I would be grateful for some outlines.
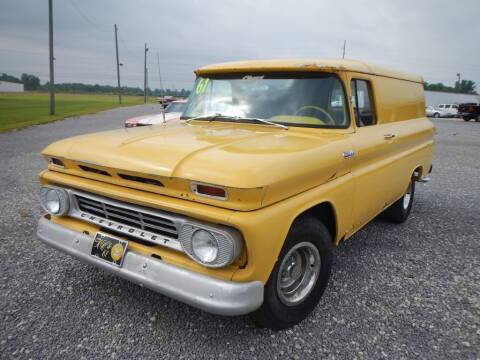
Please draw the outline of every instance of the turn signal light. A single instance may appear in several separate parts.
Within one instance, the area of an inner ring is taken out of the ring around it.
[[[193,183],[191,187],[193,192],[198,195],[217,199],[222,200],[226,200],[227,196],[226,190],[222,187],[212,185],[202,184]]]

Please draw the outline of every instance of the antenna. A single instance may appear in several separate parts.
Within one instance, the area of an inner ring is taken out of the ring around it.
[[[343,51],[342,59],[346,58],[345,57],[346,47],[346,42],[348,41],[344,40]]]

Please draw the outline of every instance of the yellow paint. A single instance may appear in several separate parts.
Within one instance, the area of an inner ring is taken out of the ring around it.
[[[281,60],[231,63],[210,66],[197,70],[197,75],[283,71],[336,73],[345,85],[347,99],[351,98],[350,79],[362,79],[370,81],[377,125],[358,128],[353,120],[347,129],[329,129],[290,127],[288,131],[267,125],[193,121],[189,124],[181,122],[157,126],[123,129],[76,137],[52,144],[43,151],[44,156],[55,156],[65,160],[66,169],[51,167],[40,175],[42,183],[68,186],[120,200],[181,214],[194,218],[235,227],[244,235],[246,250],[238,262],[223,269],[210,269],[200,266],[182,253],[159,247],[149,247],[130,241],[128,248],[148,255],[161,256],[164,261],[215,277],[240,281],[267,281],[294,218],[316,205],[327,202],[334,208],[336,223],[335,245],[351,236],[384,209],[402,196],[414,171],[418,171],[420,176],[425,177],[432,164],[434,127],[425,116],[422,78],[359,62],[324,60]],[[227,201],[196,196],[190,190],[190,180],[223,186],[229,191]],[[77,220],[53,217],[53,220],[73,229],[92,231],[92,226]],[[123,180],[118,174],[148,177],[162,182],[164,187]],[[107,171],[111,176],[88,173],[79,168],[80,163]],[[355,151],[354,158],[343,159],[343,151]],[[385,134],[395,134],[394,139],[386,140]],[[350,118],[354,119],[351,101]]]
[[[373,74],[388,77],[407,80],[420,83],[424,80],[418,76],[394,70],[381,66],[355,60],[323,59],[293,59],[289,60],[265,60],[245,61],[229,62],[205,66],[195,71],[196,75],[203,75],[225,73],[240,73],[279,72],[353,72],[362,73],[370,75]]]

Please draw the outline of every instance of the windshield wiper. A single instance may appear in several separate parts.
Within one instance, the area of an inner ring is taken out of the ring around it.
[[[220,118],[228,119],[233,120],[239,120],[252,121],[259,122],[265,124],[275,126],[286,130],[290,129],[287,126],[273,122],[260,118],[243,117],[237,116],[223,115],[219,113],[214,114],[198,116],[199,117],[193,117],[186,120],[186,123],[189,123],[190,121],[197,120],[206,120],[213,121]]]
[[[265,119],[259,118],[241,117],[236,116],[231,118],[236,119],[250,121],[254,121],[269,125],[272,125],[287,130],[289,129],[288,126],[281,124],[269,121]]]
[[[219,113],[215,113],[217,114],[204,115],[193,117],[186,119],[185,120],[186,123],[189,123],[194,120],[208,120],[212,121],[219,117],[225,117]]]

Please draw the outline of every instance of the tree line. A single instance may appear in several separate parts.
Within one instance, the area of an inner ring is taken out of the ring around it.
[[[118,90],[117,87],[106,85],[75,83],[61,83],[55,85],[55,91],[67,93],[93,93],[116,94]],[[457,81],[453,87],[440,83],[430,83],[424,82],[424,89],[432,91],[447,92],[470,94],[477,94],[475,81],[470,80]],[[20,78],[4,73],[0,75],[0,81],[5,81],[24,84],[25,91],[49,91],[49,83],[41,84],[39,78],[34,75],[23,73]],[[166,95],[187,97],[191,91],[183,89],[179,90],[167,89],[149,89],[149,94],[153,96],[162,96]],[[143,89],[139,87],[122,87],[122,94],[129,95],[143,96]]]
[[[59,83],[54,85],[55,91],[65,93],[90,93],[113,94],[118,94],[118,88],[114,86],[94,84],[96,85],[77,83]],[[24,84],[25,91],[34,91],[45,92],[49,91],[49,81],[42,85],[38,76],[23,73],[20,78],[4,73],[0,74],[0,81],[5,81]],[[179,90],[175,89],[149,89],[148,90],[150,96],[169,96],[188,97],[190,91],[183,89]],[[123,95],[143,96],[143,88],[137,87],[121,87]]]
[[[426,90],[444,92],[471,94],[478,95],[476,91],[476,85],[474,81],[468,80],[461,80],[460,82],[456,81],[453,87],[445,85],[442,83],[436,83],[436,84],[424,82],[424,89]]]
[[[37,90],[40,86],[40,79],[36,76],[24,73],[22,74],[20,78],[4,73],[3,72],[0,76],[0,81],[3,81],[15,83],[19,83],[24,84],[24,89],[27,90]]]

